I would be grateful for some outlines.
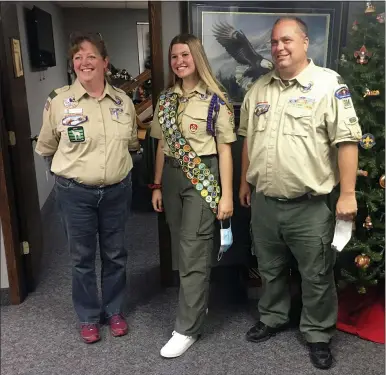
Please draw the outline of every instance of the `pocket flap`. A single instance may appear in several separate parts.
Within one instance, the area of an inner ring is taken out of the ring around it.
[[[289,115],[295,118],[310,117],[312,116],[312,111],[308,109],[302,108],[293,107],[289,106],[288,108],[287,106],[286,113]]]

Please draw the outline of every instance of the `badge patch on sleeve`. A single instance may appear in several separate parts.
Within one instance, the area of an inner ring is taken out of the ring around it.
[[[269,111],[270,105],[269,106],[268,102],[258,102],[255,107],[255,108],[254,112],[256,116],[260,116],[260,115],[265,113]]]
[[[83,142],[85,141],[84,130],[83,126],[78,126],[76,127],[69,127],[68,130],[68,135],[70,142]]]
[[[335,91],[335,97],[340,100],[340,99],[344,99],[352,97],[351,96],[349,89],[345,86],[342,86],[344,87],[341,87]]]
[[[351,98],[347,98],[342,100],[343,101],[343,105],[345,109],[353,108],[352,107],[352,102]]]

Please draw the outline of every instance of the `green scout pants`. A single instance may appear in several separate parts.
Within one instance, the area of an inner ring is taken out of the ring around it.
[[[196,335],[200,333],[206,314],[209,292],[210,272],[215,224],[215,216],[208,205],[185,175],[181,168],[174,159],[165,157],[165,162],[162,179],[163,193],[163,202],[165,210],[166,219],[170,227],[173,257],[177,262],[180,280],[179,300],[175,331],[188,336]],[[219,176],[218,165],[218,160],[216,156],[203,156],[202,160],[209,168],[217,181]]]
[[[251,222],[253,238],[259,269],[263,284],[263,293],[258,305],[261,321],[268,326],[276,327],[288,322],[288,316],[290,308],[290,298],[288,276],[289,250],[293,254],[297,261],[302,280],[302,296],[303,306],[300,324],[300,330],[308,342],[329,342],[334,332],[337,319],[337,298],[333,270],[335,259],[335,253],[331,246],[333,236],[334,222],[333,215],[326,203],[326,197],[317,197],[313,199],[296,202],[285,202],[272,198],[267,197],[260,193],[253,192],[251,204],[252,217]]]

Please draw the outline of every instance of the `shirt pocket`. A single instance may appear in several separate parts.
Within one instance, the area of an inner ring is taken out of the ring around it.
[[[208,108],[201,105],[188,105],[183,116],[182,123],[183,130],[184,134],[190,135],[194,134],[198,135],[202,135],[207,134],[206,129],[207,131],[207,124]]]
[[[261,132],[265,130],[267,126],[268,120],[268,116],[267,116],[263,114],[258,116],[254,114],[253,117],[253,126],[254,132]]]
[[[288,107],[285,112],[284,126],[283,133],[286,135],[292,135],[306,137],[309,135],[311,129],[312,123],[312,111],[304,108]]]
[[[114,133],[114,138],[120,140],[127,140],[130,138],[133,125],[133,120],[131,115],[127,113],[118,113],[118,115],[112,114],[111,115],[111,119],[112,119],[115,126]]]

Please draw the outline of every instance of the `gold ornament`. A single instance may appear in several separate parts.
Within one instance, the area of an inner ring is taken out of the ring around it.
[[[372,1],[370,1],[366,3],[366,6],[365,13],[374,13],[375,11],[375,6],[370,2]]]
[[[363,223],[363,227],[367,229],[368,230],[372,229],[373,227],[372,221],[370,216],[367,216],[365,220],[365,223]]]
[[[365,287],[363,286],[362,286],[358,288],[358,293],[361,294],[365,294],[367,291]]]
[[[356,256],[355,261],[357,267],[360,268],[365,269],[369,267],[370,263],[370,257],[365,254],[361,254],[361,255]]]
[[[382,175],[379,180],[379,183],[382,188],[385,188],[385,175]]]

